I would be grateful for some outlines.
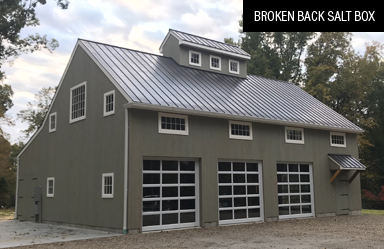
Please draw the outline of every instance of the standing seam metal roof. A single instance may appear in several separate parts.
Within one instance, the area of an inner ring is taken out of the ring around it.
[[[260,118],[268,120],[276,120],[294,122],[298,125],[307,124],[360,131],[360,128],[292,83],[269,79],[253,75],[249,75],[245,78],[225,75],[178,65],[173,59],[157,55],[84,40],[79,40],[81,42],[134,102],[163,106],[182,108],[191,110],[204,111],[250,117]]]
[[[333,159],[338,165],[344,168],[350,169],[355,168],[364,169],[367,167],[365,166],[355,158],[350,155],[331,154],[328,154],[329,158]]]

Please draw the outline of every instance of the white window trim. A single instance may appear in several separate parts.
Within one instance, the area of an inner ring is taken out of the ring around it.
[[[81,120],[86,119],[86,110],[87,104],[86,106],[87,98],[87,90],[86,81],[84,82],[79,84],[71,88],[70,89],[70,100],[69,113],[70,123],[76,122]],[[84,107],[85,105],[84,112],[84,116],[78,118],[72,119],[72,90],[76,88],[83,86],[81,85],[85,85],[85,96]]]
[[[248,122],[244,122],[236,121],[229,120],[229,138],[232,139],[236,139],[249,140],[253,140],[252,123]],[[248,136],[246,136],[232,135],[231,130],[231,124],[233,124],[248,125],[250,128],[250,135]]]
[[[285,142],[287,143],[300,144],[304,144],[304,130],[303,128],[291,127],[285,127]],[[302,140],[292,140],[287,138],[287,130],[292,130],[301,131],[302,136]]]
[[[240,65],[239,61],[231,60],[229,60],[229,66],[228,70],[229,68],[229,73],[238,74],[240,73]],[[231,62],[233,62],[237,63],[237,71],[232,71],[231,68]]]
[[[210,62],[209,60],[210,69],[221,71],[221,57],[210,55]],[[212,67],[212,59],[214,58],[219,60],[219,66],[218,68],[214,67]]]
[[[113,198],[114,196],[114,173],[103,173],[102,176],[102,198]],[[112,177],[112,193],[110,194],[106,194],[104,193],[105,181],[105,177]]]
[[[194,66],[198,66],[201,67],[201,63],[202,59],[201,54],[200,52],[196,52],[196,51],[189,50],[189,64]],[[199,63],[192,63],[191,61],[192,53],[198,54],[199,56]]]
[[[54,132],[56,131],[57,125],[57,112],[53,112],[55,113],[51,113],[49,116],[49,123],[48,121],[49,125],[48,125],[49,127],[49,133]],[[55,116],[55,127],[53,130],[51,127],[51,120],[52,116]]]
[[[107,116],[111,115],[115,113],[115,101],[116,103],[115,94],[115,90],[111,90],[113,91],[110,91],[104,94],[104,98],[103,113],[104,117]],[[108,112],[106,112],[106,97],[110,95],[113,95],[113,110]]]
[[[189,128],[188,121],[188,117],[187,115],[183,115],[167,113],[158,113],[158,133],[168,134],[183,135],[189,135]],[[162,116],[166,117],[170,117],[179,118],[185,119],[185,131],[177,130],[162,129],[161,124],[161,118]]]
[[[330,145],[333,147],[346,147],[346,134],[344,133],[334,132],[330,132]],[[333,144],[332,141],[332,135],[334,135],[343,136],[344,138],[344,144]]]
[[[47,180],[47,184],[46,189],[47,191],[46,190],[47,197],[54,197],[55,183],[55,178],[53,177],[48,177]],[[51,181],[53,181],[53,189],[52,194],[49,194],[49,181],[53,180]]]

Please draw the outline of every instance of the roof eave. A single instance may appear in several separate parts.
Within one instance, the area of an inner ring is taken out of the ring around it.
[[[166,106],[154,105],[146,103],[136,102],[132,102],[124,105],[125,108],[144,109],[149,110],[171,112],[185,114],[200,116],[212,117],[244,121],[256,122],[261,123],[280,125],[314,129],[323,130],[342,132],[348,133],[361,134],[365,131],[361,130],[335,127],[319,125],[302,123],[294,122],[290,121],[278,120],[262,118],[236,115],[230,114],[211,112],[208,111],[194,110],[182,108]]]

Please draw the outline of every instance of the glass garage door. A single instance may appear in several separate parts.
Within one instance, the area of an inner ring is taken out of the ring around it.
[[[171,229],[176,228],[181,228],[198,226],[198,168],[197,161],[189,160],[165,160],[143,160],[143,178],[142,221],[143,231]]]
[[[261,164],[253,162],[218,162],[218,177],[219,199],[219,224],[223,224],[238,223],[256,221],[262,221],[263,217],[261,181]]]
[[[313,201],[313,193],[312,166],[308,164],[289,164],[281,163],[277,165],[278,198],[279,214],[279,219],[290,218],[309,217],[314,216]]]

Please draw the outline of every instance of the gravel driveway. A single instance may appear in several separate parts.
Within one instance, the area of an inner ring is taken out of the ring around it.
[[[204,228],[139,234],[105,238],[66,242],[58,244],[57,243],[19,247],[17,248],[56,248],[60,245],[60,248],[112,248],[116,249],[121,248],[354,248],[384,248],[384,216],[378,215],[358,215],[356,216],[344,216],[290,220],[276,222],[260,223]]]

